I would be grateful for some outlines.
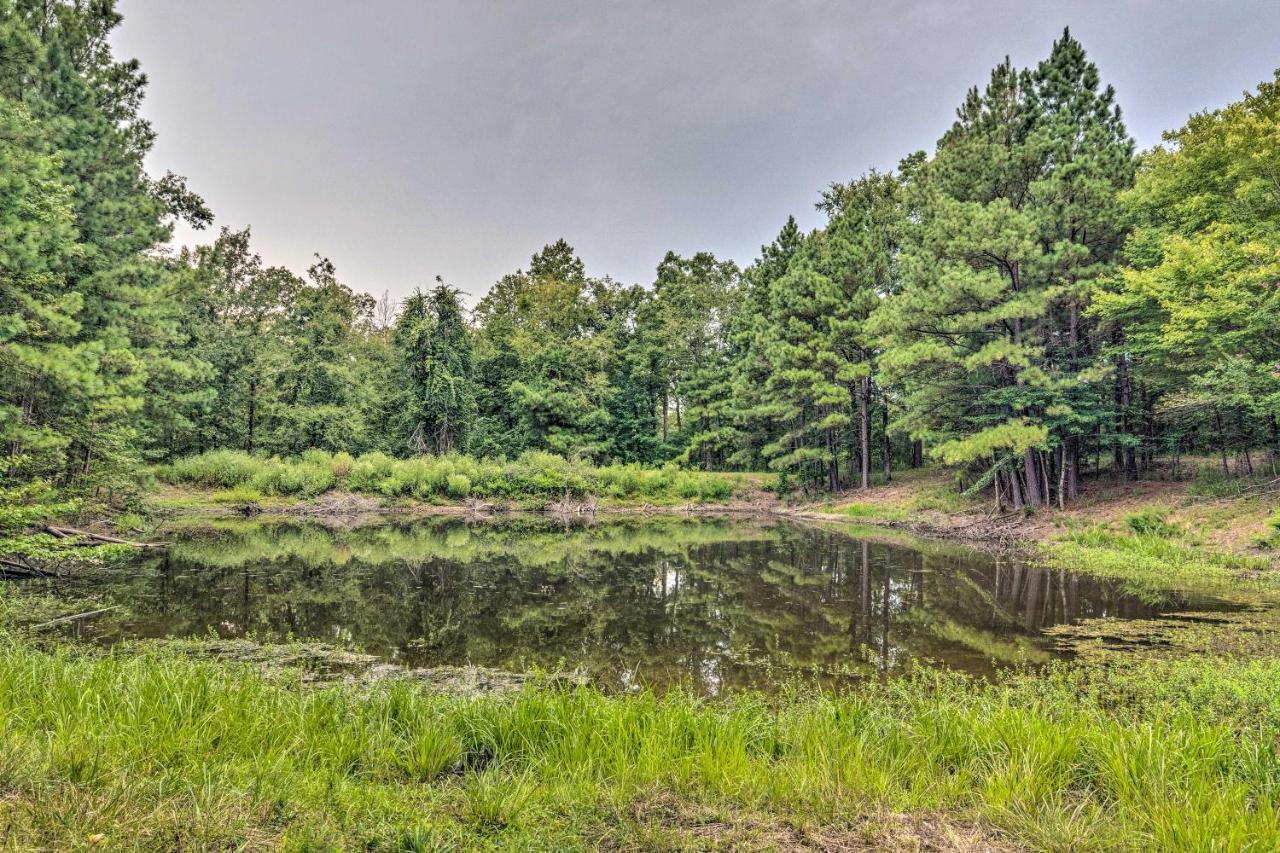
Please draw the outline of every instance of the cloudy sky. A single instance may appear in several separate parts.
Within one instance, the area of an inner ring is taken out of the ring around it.
[[[1107,0],[980,2],[976,0],[594,0],[120,0],[125,21],[114,39],[117,55],[138,57],[152,81],[144,111],[160,135],[148,167],[185,174],[227,227],[249,226],[265,260],[303,270],[317,251],[333,259],[347,284],[377,294],[402,295],[439,274],[474,297],[544,244],[562,236],[577,247],[591,273],[646,284],[663,253],[708,250],[747,264],[792,213],[808,228],[820,223],[813,204],[823,186],[873,168],[888,169],[909,151],[932,148],[966,91],[1008,53],[1019,66],[1036,63],[1068,24],[1117,91],[1131,131],[1144,148],[1195,111],[1233,101],[1280,66],[1280,4],[1274,0]]]

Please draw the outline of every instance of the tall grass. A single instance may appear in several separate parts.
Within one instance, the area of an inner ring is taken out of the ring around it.
[[[1161,600],[1169,590],[1206,593],[1217,595],[1275,593],[1280,590],[1275,578],[1265,571],[1270,565],[1265,558],[1225,553],[1177,538],[1151,533],[1116,533],[1097,524],[1070,532],[1060,540],[1040,544],[1041,549],[1053,563],[1067,569],[1120,580],[1132,594],[1151,600]]]
[[[9,841],[47,849],[70,849],[101,832],[115,849],[282,847],[298,849],[592,848],[641,846],[656,833],[680,832],[668,811],[647,812],[636,805],[659,796],[712,811],[731,825],[734,815],[838,830],[875,811],[923,812],[992,826],[1020,845],[1044,849],[1278,849],[1280,840],[1280,760],[1273,745],[1280,730],[1280,662],[1154,664],[1142,670],[1053,667],[1043,677],[1012,676],[993,684],[937,674],[836,695],[797,691],[769,701],[747,694],[712,703],[682,694],[608,697],[589,689],[528,689],[510,698],[454,698],[426,694],[404,684],[358,692],[349,688],[310,689],[245,668],[186,659],[164,651],[87,657],[68,650],[48,653],[8,640],[0,644],[0,818]]]
[[[423,456],[400,460],[375,451],[355,458],[348,454],[310,450],[297,459],[257,458],[241,451],[217,450],[178,460],[159,469],[159,477],[169,482],[224,489],[247,488],[265,495],[292,495],[310,497],[335,489],[392,497],[450,500],[469,498],[554,499],[567,495],[577,498],[594,495],[610,499],[665,501],[687,500],[718,501],[732,497],[737,480],[729,475],[681,470],[673,466],[647,468],[633,464],[598,467],[542,452],[528,452],[511,461],[481,460],[462,455]]]

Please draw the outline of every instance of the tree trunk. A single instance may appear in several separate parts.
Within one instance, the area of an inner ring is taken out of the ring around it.
[[[886,484],[891,481],[891,442],[889,432],[889,424],[887,400],[885,400],[882,412],[883,444],[883,469],[884,479]]]
[[[1225,433],[1220,412],[1215,409],[1215,423],[1220,442],[1221,463],[1225,477],[1230,477],[1231,473],[1228,461],[1228,453]]]
[[[1130,411],[1132,399],[1132,388],[1127,355],[1122,355],[1120,359],[1118,381],[1119,385],[1122,432],[1132,438],[1136,438],[1130,415]],[[1121,446],[1123,476],[1129,480],[1135,480],[1137,476],[1135,449],[1132,443]]]
[[[1019,476],[1015,466],[1011,466],[1010,470],[1007,475],[1008,485],[1008,489],[1012,506],[1015,511],[1021,511],[1024,507],[1024,503],[1021,489]]]
[[[1052,502],[1050,483],[1049,460],[1043,451],[1039,451],[1038,456],[1042,480],[1041,484],[1043,491],[1043,503],[1049,506]]]
[[[1059,476],[1059,505],[1062,506],[1065,502],[1074,500],[1078,495],[1079,445],[1079,436],[1073,431],[1065,437],[1062,449]],[[1080,336],[1080,307],[1077,301],[1073,298],[1069,307],[1068,358],[1068,370],[1075,372],[1078,364]]]
[[[1277,456],[1280,449],[1280,426],[1278,426],[1276,417],[1273,413],[1269,418],[1270,424],[1271,446],[1270,452],[1271,468],[1272,475],[1275,476],[1277,468]]]
[[[829,427],[826,431],[826,449],[828,456],[828,490],[835,493],[838,489],[838,471],[833,432]]]
[[[1078,497],[1079,465],[1079,450],[1080,444],[1078,436],[1074,434],[1069,436],[1063,446],[1065,479],[1062,486],[1066,501],[1073,501]]]
[[[256,424],[256,415],[257,411],[256,402],[256,395],[257,385],[256,380],[251,380],[249,387],[249,401],[247,431],[246,451],[251,454],[254,452],[254,444]]]
[[[1059,446],[1058,480],[1058,505],[1060,509],[1065,508],[1066,495],[1067,463],[1067,446],[1065,442]]]
[[[912,447],[911,468],[918,468],[922,466],[923,462],[923,448],[921,439],[917,439],[913,441]]]
[[[870,413],[869,409],[870,385],[870,377],[861,379],[861,392],[859,396],[860,480],[860,487],[867,490],[870,485]]]
[[[1035,453],[1032,449],[1028,448],[1024,453],[1025,489],[1025,503],[1032,508],[1037,508],[1041,505],[1040,484],[1040,479]]]

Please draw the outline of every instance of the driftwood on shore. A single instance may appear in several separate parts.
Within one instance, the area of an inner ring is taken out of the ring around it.
[[[145,543],[135,542],[112,536],[61,526],[47,525],[42,530],[60,540],[74,539],[75,541],[66,544],[87,547],[109,544],[115,544],[144,549],[165,548],[167,543]]]
[[[598,498],[593,494],[588,494],[583,500],[574,500],[566,490],[561,500],[550,502],[544,507],[544,511],[552,515],[560,516],[571,515],[585,515],[594,517],[598,510]]]

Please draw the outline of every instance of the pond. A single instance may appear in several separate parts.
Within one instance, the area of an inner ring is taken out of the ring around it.
[[[797,677],[829,682],[905,672],[925,662],[979,674],[1007,665],[1043,663],[1063,654],[1042,631],[1052,625],[1095,617],[1144,618],[1193,605],[1182,597],[1143,601],[1112,583],[950,545],[860,538],[841,529],[780,521],[659,516],[569,524],[539,515],[480,522],[434,517],[336,530],[298,520],[198,522],[165,531],[170,549],[149,553],[92,581],[96,597],[123,606],[116,614],[67,625],[67,632],[106,643],[129,637],[251,637],[262,641],[315,640],[372,654],[405,666],[475,665],[513,671],[575,672],[608,690],[684,685],[708,695],[739,687],[768,688]]]

